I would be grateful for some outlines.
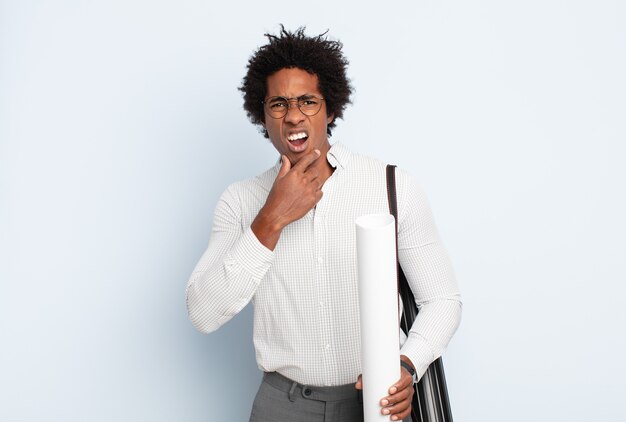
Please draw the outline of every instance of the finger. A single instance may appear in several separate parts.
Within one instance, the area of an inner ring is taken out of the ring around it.
[[[392,420],[398,420],[393,418],[393,416],[401,416],[397,419],[404,419],[410,412],[411,404],[411,400],[407,399],[392,406],[385,407],[381,411],[382,414],[387,415],[392,415]]]
[[[398,421],[402,420],[407,417],[411,414],[411,401],[407,400],[406,402],[399,403],[395,406],[387,408],[391,417],[391,421]]]
[[[409,403],[407,407],[407,408],[402,411],[396,413],[392,413],[391,420],[396,421],[400,421],[405,419],[408,418],[411,413],[411,404]]]
[[[288,159],[286,155],[282,155],[281,158],[281,166],[278,175],[278,177],[282,177],[286,174],[288,173],[291,168],[291,163],[289,159]]]
[[[393,394],[400,390],[407,388],[409,385],[413,383],[413,381],[412,377],[408,372],[406,369],[402,368],[401,376],[400,380],[393,385],[388,391],[391,394]]]
[[[323,196],[323,192],[321,190],[317,190],[315,193],[315,204],[316,204],[320,201]]]
[[[318,179],[319,175],[319,173],[316,169],[315,171],[306,171],[305,173],[306,175],[305,180],[309,181],[307,182],[312,182],[317,179]],[[310,167],[309,169],[311,169]]]
[[[297,169],[301,171],[305,171],[309,166],[319,158],[321,154],[319,150],[315,148],[315,150],[306,155],[300,159],[296,165],[295,164],[294,169]]]
[[[385,407],[391,405],[404,401],[408,398],[412,397],[414,390],[412,387],[410,387],[399,391],[395,394],[388,396],[384,398],[380,401],[381,406]]]
[[[357,381],[355,385],[355,387],[357,390],[361,390],[362,388],[362,377],[363,376],[359,375]]]

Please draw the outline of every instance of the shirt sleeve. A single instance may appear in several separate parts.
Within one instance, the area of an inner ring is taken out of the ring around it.
[[[274,253],[261,244],[250,227],[242,227],[241,205],[232,185],[224,193],[218,203],[215,211],[212,232],[208,246],[192,273],[186,288],[186,302],[190,320],[199,331],[206,333],[214,331],[229,320],[246,306],[252,298],[261,280],[270,268],[274,258]]]
[[[427,198],[420,186],[406,173],[398,171],[398,258],[415,298],[419,312],[401,349],[401,353],[407,356],[414,364],[417,374],[421,378],[430,364],[442,354],[459,325],[461,317],[462,304],[453,269],[447,253],[439,237]]]

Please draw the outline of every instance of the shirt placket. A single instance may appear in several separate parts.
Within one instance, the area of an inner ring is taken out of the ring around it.
[[[314,219],[314,237],[316,268],[316,284],[318,287],[317,304],[320,324],[320,335],[319,346],[323,364],[324,372],[323,376],[324,382],[328,384],[328,380],[333,377],[337,370],[336,366],[334,338],[333,316],[331,297],[332,291],[331,280],[332,278],[328,272],[327,261],[331,240],[327,228],[327,209],[332,199],[332,194],[334,178],[334,174],[325,183],[323,188],[324,196],[322,200],[315,208]]]

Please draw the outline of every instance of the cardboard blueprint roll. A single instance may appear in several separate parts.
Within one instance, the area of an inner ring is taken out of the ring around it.
[[[399,335],[396,248],[395,238],[396,233],[394,216],[387,214],[371,214],[357,218],[356,225],[360,317],[361,329],[361,353],[363,393],[364,422],[388,421],[390,417],[381,414],[380,400],[388,394],[388,390],[400,377],[399,348]]]

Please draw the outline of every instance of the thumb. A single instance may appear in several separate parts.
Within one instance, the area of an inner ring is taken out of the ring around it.
[[[278,175],[278,177],[282,177],[286,175],[289,171],[291,168],[291,163],[289,159],[288,159],[286,155],[282,155],[281,158],[281,164],[282,162]]]

